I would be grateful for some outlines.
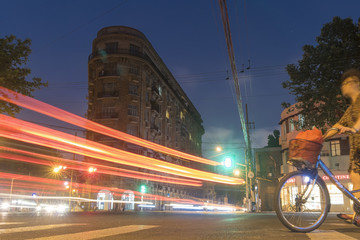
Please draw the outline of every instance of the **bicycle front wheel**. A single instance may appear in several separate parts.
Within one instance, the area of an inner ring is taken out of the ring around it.
[[[297,171],[288,174],[280,180],[275,196],[275,209],[278,217],[283,224],[290,230],[298,232],[309,232],[314,230],[320,226],[324,221],[330,208],[330,197],[326,186],[323,180],[318,176],[314,177],[312,172],[308,171]]]

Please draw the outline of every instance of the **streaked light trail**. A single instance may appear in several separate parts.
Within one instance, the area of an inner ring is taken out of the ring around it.
[[[131,135],[121,132],[86,119],[81,117],[32,98],[28,97],[5,88],[0,85],[0,100],[15,104],[20,106],[34,111],[54,118],[86,129],[118,139],[128,142],[160,152],[184,159],[198,162],[215,166],[221,163],[214,161],[175,150]]]
[[[78,137],[51,129],[27,122],[1,114],[0,117],[0,136],[48,147],[83,155],[121,164],[167,173],[179,176],[208,181],[217,182],[225,184],[244,184],[242,179],[230,177],[193,169],[148,157],[128,152]],[[173,170],[172,168],[176,168],[178,170]]]

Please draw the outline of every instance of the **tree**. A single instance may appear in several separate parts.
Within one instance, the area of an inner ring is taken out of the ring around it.
[[[273,133],[268,136],[268,145],[265,147],[280,147],[279,141],[280,135],[280,131],[278,130],[274,130]]]
[[[21,40],[12,35],[0,39],[0,86],[4,87],[28,96],[33,97],[32,93],[35,89],[39,89],[43,86],[47,86],[47,83],[42,82],[40,78],[33,77],[31,81],[27,81],[25,77],[31,73],[30,69],[24,67],[28,60],[28,56],[30,55],[31,51],[30,47],[31,43],[30,39]],[[20,107],[15,105],[0,101],[0,113],[6,113],[12,116],[17,113],[22,109]]]
[[[302,111],[301,113],[304,117],[304,127],[309,128],[316,126],[323,129],[326,124],[331,125],[337,122],[342,115],[346,108],[346,102],[341,95],[340,84],[340,79],[343,72],[348,69],[353,68],[360,68],[360,35],[359,26],[355,25],[351,18],[342,19],[339,17],[334,17],[332,22],[325,24],[321,30],[320,36],[316,38],[316,46],[308,45],[303,46],[303,52],[302,59],[298,61],[298,65],[292,64],[287,65],[286,69],[290,77],[290,80],[283,82],[282,86],[289,90],[290,94],[295,95],[295,99],[299,103],[297,107]],[[282,106],[288,106],[284,102]]]

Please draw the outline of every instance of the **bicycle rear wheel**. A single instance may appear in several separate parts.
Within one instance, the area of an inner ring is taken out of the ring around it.
[[[278,217],[283,224],[289,229],[296,232],[309,232],[314,230],[320,226],[324,221],[330,208],[330,197],[326,186],[323,180],[318,176],[315,178],[313,173],[309,171],[298,171],[290,173],[281,179],[275,194],[275,209]]]

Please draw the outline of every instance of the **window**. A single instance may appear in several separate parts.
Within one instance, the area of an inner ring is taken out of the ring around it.
[[[340,146],[340,140],[332,140],[331,142],[330,140],[331,156],[339,156],[341,155]]]
[[[343,205],[344,203],[344,198],[342,192],[333,184],[329,184],[327,185],[329,192],[332,206],[333,205]]]
[[[130,65],[129,68],[129,73],[132,74],[139,75],[139,68],[138,67],[134,65]]]
[[[139,86],[135,85],[130,84],[129,87],[129,94],[138,96],[138,87]]]
[[[128,115],[133,116],[138,116],[137,110],[137,106],[135,105],[130,105],[132,104],[128,105]]]
[[[138,55],[140,52],[140,47],[136,46],[137,45],[130,44],[130,54],[134,55]]]
[[[100,76],[115,76],[119,75],[117,69],[117,64],[115,63],[105,63],[104,66],[104,71],[100,72]]]
[[[137,126],[132,125],[128,125],[127,128],[127,133],[134,136],[137,136]]]
[[[301,114],[299,114],[298,117],[298,121],[299,129],[303,129],[303,128],[305,124],[304,122],[305,120],[304,116]]]
[[[287,121],[284,121],[282,125],[283,135],[285,138],[287,133],[288,133],[287,128]]]
[[[115,102],[104,102],[102,103],[101,116],[103,118],[112,118],[117,117],[117,114],[115,110],[116,110],[115,106]]]
[[[148,121],[149,121],[149,115],[150,115],[148,110],[146,110],[145,115],[145,120]]]
[[[106,43],[106,47],[105,48],[107,49],[105,49],[107,53],[116,53],[118,49],[118,43],[116,42],[109,42],[111,43]]]
[[[185,120],[185,115],[183,111],[181,111],[180,114],[180,118],[181,120]]]
[[[295,124],[293,119],[290,119],[289,122],[289,131],[291,132],[295,130]]]
[[[114,82],[105,82],[107,83],[103,83],[103,91],[114,91],[116,88],[116,83]]]

